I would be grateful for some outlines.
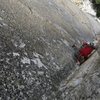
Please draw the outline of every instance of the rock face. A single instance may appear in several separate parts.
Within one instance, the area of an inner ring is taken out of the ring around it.
[[[70,73],[75,68],[74,63],[72,56],[72,50],[71,45],[74,43],[80,44],[81,41],[85,39],[86,40],[92,40],[94,31],[92,26],[86,14],[85,14],[78,9],[71,1],[65,0],[0,0],[0,70],[0,100],[58,100],[59,98],[59,94],[57,93],[60,82],[67,77]],[[95,20],[94,22],[94,27],[95,25]]]
[[[63,81],[62,81],[60,85],[58,94],[60,94],[60,95],[59,99],[60,98],[63,100],[99,100],[100,98],[100,80],[99,82],[100,78],[100,66],[99,68],[100,64],[100,37],[97,39],[99,39],[97,52],[96,52],[83,64],[79,67],[78,67]]]
[[[100,74],[99,69],[100,71],[99,65],[100,67],[100,57],[97,52],[91,56],[90,59],[89,59],[81,66],[75,70],[73,72],[70,76],[70,77],[65,80],[63,81],[65,82],[62,82],[58,93],[62,94],[60,96],[60,98],[63,98],[65,100],[99,100],[100,98],[100,76],[99,76]]]
[[[80,5],[83,3],[83,0],[71,0],[74,2],[79,6]]]

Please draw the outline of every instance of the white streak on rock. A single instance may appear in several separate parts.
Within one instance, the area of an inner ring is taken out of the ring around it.
[[[32,60],[39,68],[44,66],[44,65],[39,58],[34,58],[36,59],[32,59]]]
[[[30,59],[26,57],[23,57],[23,59],[21,59],[21,62],[24,64],[30,64]]]
[[[13,56],[20,56],[20,54],[18,53],[13,52]]]

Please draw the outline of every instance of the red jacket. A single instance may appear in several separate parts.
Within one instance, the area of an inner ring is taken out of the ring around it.
[[[79,51],[81,56],[88,57],[88,56],[93,50],[93,49],[90,45],[86,44],[84,45],[83,46]]]

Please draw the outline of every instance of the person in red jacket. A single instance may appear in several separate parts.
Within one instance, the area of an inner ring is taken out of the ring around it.
[[[81,60],[85,61],[94,49],[95,48],[86,42],[85,41],[82,45],[82,46],[79,51],[79,59],[81,63],[83,61]]]
[[[95,49],[93,45],[88,44],[87,42],[83,42],[82,46],[80,47],[82,48],[78,48],[75,44],[72,46],[73,50],[73,57],[76,63],[79,65],[86,60],[93,50]]]

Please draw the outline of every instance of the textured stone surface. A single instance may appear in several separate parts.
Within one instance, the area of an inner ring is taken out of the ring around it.
[[[100,80],[99,82],[100,78],[99,76],[100,74],[100,67],[99,69],[100,63],[100,58],[97,52],[96,53],[92,55],[90,59],[87,61],[81,66],[75,70],[73,72],[68,79],[61,83],[61,87],[60,87],[59,91],[61,94],[61,98],[62,96],[63,100],[99,100],[100,98],[100,90],[99,92],[100,86]]]
[[[60,95],[58,92],[60,82],[67,77],[70,73],[75,68],[74,63],[72,56],[72,51],[71,44],[76,43],[80,44],[80,41],[86,39],[86,40],[90,40],[94,39],[92,34],[94,31],[92,26],[88,19],[88,17],[83,13],[71,2],[67,0],[0,0],[0,100],[58,100]]]

